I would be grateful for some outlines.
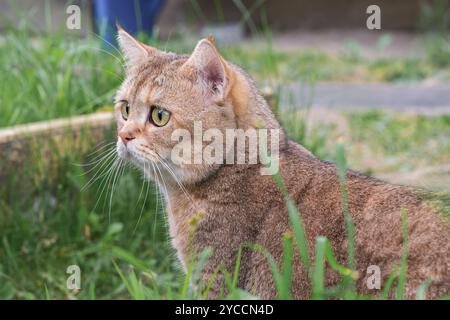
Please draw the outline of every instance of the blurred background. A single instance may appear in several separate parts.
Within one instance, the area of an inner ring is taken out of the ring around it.
[[[450,192],[450,0],[334,0],[298,1],[252,0],[141,0],[128,1],[0,0],[0,218],[0,298],[31,299],[185,298],[189,296],[184,277],[168,242],[162,199],[152,182],[143,182],[138,172],[117,162],[114,152],[115,131],[112,122],[112,99],[123,78],[122,57],[115,41],[115,21],[141,40],[161,49],[189,54],[200,38],[212,34],[225,58],[243,67],[254,78],[292,139],[302,144],[322,159],[335,161],[336,142],[345,143],[348,166],[394,183],[411,185],[439,192]],[[75,263],[82,271],[81,290],[68,290],[66,268]],[[380,7],[381,30],[368,30],[366,23],[371,14],[365,11],[372,3]],[[71,5],[79,7],[79,29],[76,25],[76,14]]]

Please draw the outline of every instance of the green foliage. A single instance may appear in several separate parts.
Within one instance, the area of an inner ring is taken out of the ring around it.
[[[427,58],[429,62],[435,65],[440,68],[450,68],[450,39],[448,35],[446,36],[430,36],[428,40],[428,44],[426,48]]]
[[[450,25],[449,14],[450,4],[449,0],[433,0],[429,1],[421,1],[421,10],[419,20],[419,28],[423,31],[430,32],[434,32],[445,33],[449,31]]]
[[[138,196],[143,185],[140,174],[128,169],[117,184],[110,208],[109,203],[112,183],[106,183],[104,178],[94,181],[88,189],[80,191],[97,172],[91,168],[98,159],[86,154],[95,148],[95,143],[84,138],[79,142],[61,143],[49,154],[31,146],[35,145],[35,140],[23,149],[30,150],[17,164],[11,161],[2,161],[0,168],[2,183],[0,187],[0,294],[2,298],[37,299],[84,298],[119,298],[128,296],[124,283],[116,273],[116,267],[125,268],[131,265],[145,285],[158,286],[159,296],[167,295],[178,283],[179,273],[168,253],[172,250],[167,242],[163,220],[159,215],[163,214],[161,207],[156,208],[155,196],[149,196],[146,203],[142,204],[143,199]],[[68,291],[65,285],[67,277],[66,268],[73,264],[79,265],[82,271],[82,290],[76,294]],[[98,149],[104,152],[115,145],[107,145]],[[135,229],[142,205],[143,210],[140,222]],[[90,166],[79,166],[94,161]],[[150,185],[150,193],[155,190]],[[107,136],[113,135],[108,131]]]
[[[424,154],[429,162],[444,163],[449,162],[450,148],[450,115],[433,116],[401,114],[381,111],[367,111],[369,112],[352,113],[348,114],[347,118],[351,133],[353,143],[363,142],[369,145],[372,150],[381,153],[385,157],[402,156],[402,158],[416,159],[424,161]],[[372,138],[377,136],[377,140]]]
[[[312,286],[311,298],[372,298],[359,296],[354,285],[357,275],[355,269],[354,227],[349,214],[346,184],[346,159],[343,145],[331,148],[327,142],[334,129],[331,125],[309,128],[301,112],[291,111],[278,114],[291,138],[302,144],[320,157],[337,159],[348,243],[347,266],[336,260],[330,242],[325,238],[312,239],[314,244],[310,248],[301,215],[293,200],[288,197],[281,176],[275,176],[275,181],[285,195],[291,229],[280,241],[284,249],[282,259],[278,264],[266,249],[253,244],[243,244],[239,249],[233,272],[218,268],[207,283],[201,283],[200,272],[212,252],[208,249],[192,257],[185,274],[180,270],[168,239],[162,203],[157,198],[155,185],[142,181],[141,174],[130,169],[109,170],[115,160],[106,153],[114,144],[96,148],[97,138],[86,134],[79,140],[58,142],[49,137],[47,149],[35,140],[23,147],[24,157],[0,163],[0,299],[98,299],[121,298],[146,299],[201,299],[206,298],[213,282],[219,275],[225,278],[224,298],[258,298],[237,287],[243,250],[256,250],[266,258],[272,271],[279,300],[292,298],[293,261],[298,258],[304,266]],[[47,35],[33,31],[32,26],[21,24],[5,31],[0,42],[0,103],[2,107],[1,127],[15,124],[92,112],[109,106],[112,97],[123,76],[119,51],[103,51],[98,37],[92,36],[81,40],[62,33]],[[379,80],[383,81],[420,80],[437,74],[449,66],[448,41],[440,37],[429,43],[425,61],[414,58],[382,59],[367,61],[362,57],[356,44],[350,42],[342,55],[334,56],[315,51],[281,52],[272,47],[270,28],[266,32],[268,43],[266,48],[232,47],[220,48],[225,57],[246,69],[260,82],[272,81],[281,87],[289,81],[302,81],[310,83],[321,80]],[[426,154],[432,159],[447,160],[450,153],[450,118],[446,116],[433,118],[421,116],[409,117],[395,116],[380,111],[348,115],[352,142],[366,141],[386,155],[405,154],[416,157]],[[384,284],[382,298],[387,296],[397,280],[396,297],[403,298],[407,266],[405,257],[407,253],[406,214],[403,214],[404,253],[400,266]],[[189,52],[194,44],[177,39],[162,42],[142,34],[140,38],[158,47],[179,52]],[[82,289],[78,293],[66,290],[66,267],[74,263],[82,268]],[[327,267],[341,275],[341,282],[333,289],[326,286]],[[99,154],[108,156],[101,162],[87,153],[97,148]],[[416,295],[424,299],[428,283],[424,283]],[[112,131],[104,134],[113,138]],[[115,180],[113,174],[122,176]]]
[[[100,36],[90,35],[83,40],[61,32],[49,35],[35,31],[31,25],[23,18],[18,26],[12,22],[3,34],[0,43],[0,103],[2,107],[2,116],[0,120],[0,127],[91,112],[100,109],[109,108],[116,89],[123,79],[121,52],[116,48],[109,51],[102,47]],[[283,52],[272,46],[270,27],[266,29],[266,45],[253,47],[244,45],[222,47],[221,51],[226,58],[242,67],[263,84],[284,84],[289,81],[305,81],[310,84],[319,81],[375,80],[380,81],[412,81],[438,76],[444,79],[449,79],[449,38],[442,35],[431,36],[426,42],[426,59],[410,57],[368,60],[361,57],[357,44],[350,42],[342,55],[330,55],[317,51]],[[185,39],[180,36],[164,41],[160,41],[141,33],[138,37],[156,47],[177,52],[190,52],[197,39]]]
[[[115,187],[114,197],[110,198],[113,180],[104,176],[84,190],[84,186],[97,174],[110,167],[113,160],[108,158],[108,149],[114,147],[114,142],[95,148],[97,138],[83,132],[80,138],[61,142],[47,139],[53,153],[47,153],[46,148],[32,140],[23,150],[31,150],[18,162],[3,161],[0,165],[2,176],[0,207],[1,216],[0,223],[0,294],[2,298],[43,299],[75,298],[90,299],[124,298],[147,299],[201,299],[207,296],[213,281],[221,274],[225,279],[224,298],[257,298],[237,287],[242,248],[259,251],[267,260],[272,271],[279,299],[291,299],[293,260],[299,259],[307,271],[313,289],[311,298],[324,299],[332,297],[341,299],[372,298],[359,295],[354,286],[356,276],[354,260],[354,227],[348,212],[346,181],[346,159],[344,147],[339,144],[329,152],[335,153],[342,197],[342,207],[346,225],[348,244],[348,256],[346,266],[336,260],[331,245],[327,239],[318,237],[313,248],[309,246],[301,215],[292,199],[286,198],[291,230],[279,242],[284,247],[283,260],[277,263],[266,249],[246,243],[239,249],[233,273],[218,268],[208,283],[201,283],[199,275],[211,252],[207,250],[192,258],[185,275],[174,264],[176,259],[168,242],[161,203],[157,209],[154,186],[144,186],[139,173],[126,169]],[[354,125],[360,128],[361,138],[383,129],[383,136],[389,136],[390,130],[401,136],[411,123],[380,113],[355,114]],[[382,298],[390,297],[391,288],[397,283],[395,296],[402,299],[406,270],[405,250],[399,269],[394,270],[383,286]],[[68,291],[65,287],[67,265],[78,264],[82,270],[82,290],[77,293]],[[417,121],[422,130],[441,130],[450,123],[446,117],[429,120],[425,118]],[[339,273],[342,279],[336,287],[327,287],[325,274],[328,267]],[[275,181],[285,195],[286,189],[280,176],[275,175]],[[425,283],[418,293],[418,298],[425,297],[426,287]],[[405,249],[407,236],[404,221],[403,232]],[[98,155],[106,156],[103,162],[98,162]],[[112,132],[104,132],[104,136],[113,137]],[[308,145],[308,136],[302,136],[303,141]],[[388,122],[387,129],[378,124]],[[96,155],[88,155],[89,151],[96,150]],[[312,252],[316,258],[312,262],[310,258]],[[150,192],[146,200],[144,194]]]
[[[388,81],[413,80],[420,80],[428,77],[437,71],[431,63],[418,58],[383,58],[369,63],[369,70],[374,80],[381,81]]]
[[[0,45],[0,103],[2,107],[2,116],[0,120],[0,127],[29,122],[86,113],[100,109],[111,102],[115,90],[122,80],[121,61],[116,57],[118,52],[112,53],[104,51],[95,37],[81,40],[62,34],[33,38],[25,31],[20,29],[6,32],[2,37]]]

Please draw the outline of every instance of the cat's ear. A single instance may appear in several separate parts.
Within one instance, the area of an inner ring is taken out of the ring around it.
[[[198,71],[201,77],[203,77],[210,93],[219,98],[222,99],[227,95],[227,88],[228,84],[227,69],[226,63],[220,55],[216,47],[212,36],[199,41],[190,57],[183,66],[184,69],[192,70],[192,68]]]
[[[143,43],[136,39],[128,33],[117,23],[116,23],[118,35],[117,37],[119,45],[124,55],[126,62],[126,66],[129,67],[138,64],[143,61],[150,56],[156,53],[157,49],[151,47]]]

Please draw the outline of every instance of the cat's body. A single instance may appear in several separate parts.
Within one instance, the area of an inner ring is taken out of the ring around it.
[[[126,115],[117,116],[119,133],[118,152],[124,158],[130,160],[145,171],[147,162],[159,168],[151,173],[144,172],[151,178],[157,180],[166,197],[170,235],[181,262],[186,268],[194,252],[198,253],[211,246],[213,252],[202,271],[202,278],[206,284],[221,266],[232,272],[236,261],[239,245],[249,243],[257,244],[267,249],[279,263],[282,258],[282,235],[291,230],[285,198],[270,175],[261,175],[260,164],[226,165],[213,165],[201,164],[178,166],[169,161],[169,151],[173,146],[169,136],[173,130],[180,127],[189,130],[194,120],[201,119],[207,128],[228,129],[261,127],[261,122],[268,128],[280,128],[270,109],[252,82],[243,71],[220,58],[211,40],[202,40],[190,57],[162,53],[140,43],[120,29],[119,38],[130,65],[126,80],[118,94],[117,101],[127,103]],[[402,235],[402,208],[407,211],[408,237],[408,264],[406,297],[413,298],[417,288],[427,280],[432,280],[427,297],[432,298],[450,293],[450,229],[446,221],[412,189],[393,185],[350,171],[347,175],[347,182],[349,211],[355,225],[356,265],[359,275],[357,285],[359,293],[378,294],[377,290],[369,290],[366,284],[366,268],[374,264],[380,268],[383,282],[401,259],[403,246]],[[346,265],[348,247],[339,180],[335,166],[319,160],[306,150],[281,134],[279,153],[280,160],[279,171],[291,198],[295,201],[304,223],[312,261],[316,237],[325,236],[331,241],[337,261]],[[265,257],[255,250],[244,249],[239,273],[238,286],[263,298],[275,298],[276,294],[272,273]],[[307,298],[310,293],[310,280],[299,258],[295,255],[292,290],[294,298]],[[163,106],[170,111],[172,118],[161,126],[147,123],[153,105]],[[208,293],[210,298],[218,297],[224,286],[224,278],[219,274]],[[339,279],[338,274],[328,269],[326,275],[327,285],[334,285]]]
[[[197,214],[190,200],[205,210],[205,214],[197,225],[193,245],[199,252],[209,246],[215,249],[213,256],[207,263],[204,269],[205,282],[213,274],[217,265],[223,262],[231,273],[236,261],[237,249],[241,243],[257,243],[270,251],[277,261],[282,261],[282,235],[291,230],[284,198],[271,176],[262,176],[256,166],[224,166],[213,176],[188,191],[192,199],[180,192],[168,193],[172,209],[168,213],[173,221],[170,226],[170,232],[175,248],[182,253],[182,259],[188,258],[190,219]],[[406,297],[413,298],[418,287],[428,279],[434,279],[435,284],[429,287],[429,298],[450,293],[450,240],[449,229],[438,215],[425,205],[413,191],[405,187],[391,185],[351,171],[346,175],[349,198],[349,210],[356,228],[356,264],[360,277],[357,283],[359,293],[378,294],[376,290],[369,290],[366,283],[367,268],[373,264],[380,268],[383,283],[395,265],[399,265],[402,253],[402,225],[401,208],[407,209],[408,237],[408,268]],[[331,241],[337,260],[346,265],[348,247],[338,178],[335,166],[317,159],[305,152],[293,142],[288,142],[280,157],[280,171],[290,195],[301,212],[310,249],[314,248],[316,236],[325,236]],[[264,298],[274,298],[276,294],[271,272],[266,259],[258,252],[249,250],[245,252],[239,275],[239,286]],[[293,294],[295,298],[307,298],[310,293],[310,282],[297,256],[294,269]],[[336,284],[339,278],[336,273],[328,270],[327,281],[328,285]]]

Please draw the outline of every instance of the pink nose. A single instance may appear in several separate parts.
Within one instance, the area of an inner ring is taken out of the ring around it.
[[[119,136],[125,145],[127,145],[128,142],[136,138],[134,134],[131,132],[127,130],[123,130],[119,132]]]

